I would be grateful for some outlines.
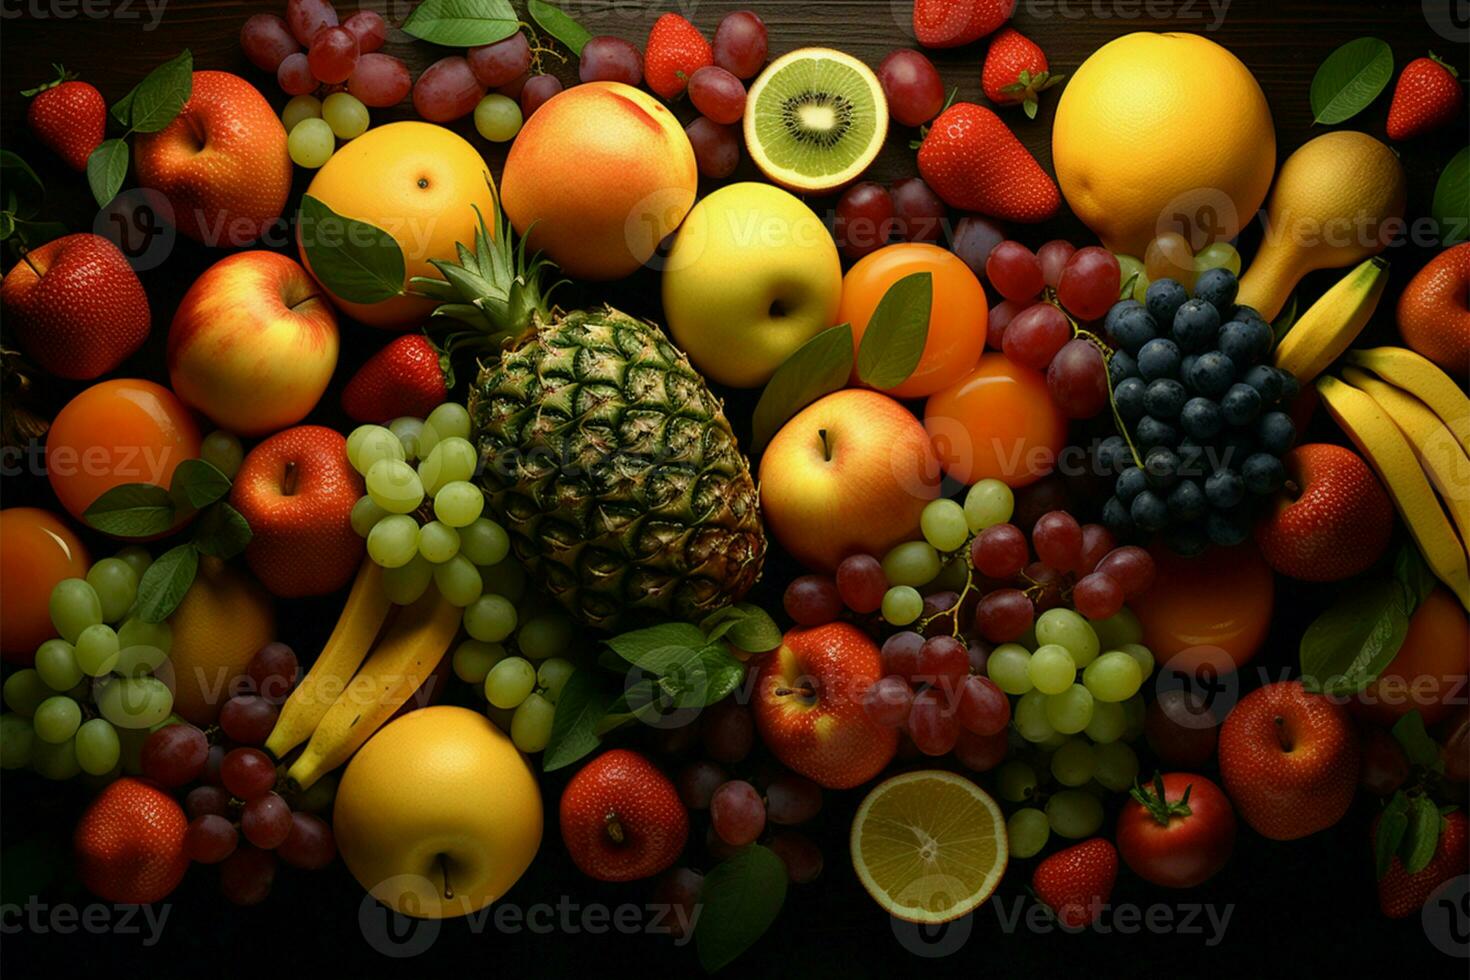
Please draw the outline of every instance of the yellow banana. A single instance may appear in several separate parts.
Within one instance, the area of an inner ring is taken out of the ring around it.
[[[1414,395],[1438,415],[1466,451],[1470,453],[1470,400],[1453,379],[1435,364],[1412,350],[1400,347],[1380,347],[1348,351],[1346,358],[1349,363],[1368,369],[1390,383]]]
[[[1334,377],[1324,376],[1317,380],[1316,386],[1328,411],[1377,471],[1429,567],[1466,607],[1470,611],[1470,574],[1465,547],[1458,537],[1403,434],[1372,397]]]
[[[1358,265],[1325,293],[1292,325],[1276,349],[1274,362],[1276,367],[1291,372],[1302,384],[1310,383],[1351,345],[1376,310],[1388,280],[1388,262],[1375,256]]]
[[[282,707],[278,720],[264,746],[278,759],[310,736],[339,694],[343,692],[372,646],[393,607],[384,593],[382,583],[382,567],[366,557],[358,572],[333,631],[316,660]]]
[[[303,789],[342,764],[420,687],[442,659],[460,624],[462,612],[431,588],[423,597],[401,611],[359,671],[325,713],[305,749],[286,774]]]

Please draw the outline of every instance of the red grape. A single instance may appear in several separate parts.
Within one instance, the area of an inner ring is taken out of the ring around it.
[[[256,695],[240,695],[230,699],[222,706],[219,717],[220,727],[231,740],[246,745],[263,745],[275,725],[278,714],[278,709],[263,697]]]
[[[413,104],[419,115],[427,121],[443,123],[458,119],[472,112],[485,93],[485,88],[479,82],[470,68],[467,59],[461,56],[449,56],[433,63],[420,75],[413,87]]]
[[[637,47],[625,40],[614,36],[603,35],[594,37],[587,41],[581,53],[578,72],[581,82],[608,81],[622,82],[635,87],[642,83],[642,57]]]
[[[1011,240],[1000,242],[992,251],[986,263],[986,275],[989,281],[1005,299],[1018,303],[1033,299],[1040,293],[1044,285],[1041,264],[1034,253],[1021,243]]]
[[[527,82],[531,76],[529,72],[525,72],[511,81],[494,89],[497,94],[502,94],[518,102]]]
[[[738,763],[748,755],[754,745],[754,725],[750,711],[732,697],[727,698],[707,708],[702,716],[701,735],[706,755],[717,762],[728,764]]]
[[[145,776],[164,787],[176,787],[197,779],[204,770],[210,754],[210,745],[203,731],[190,724],[173,724],[152,732],[143,743],[140,755],[141,766]]]
[[[945,105],[945,91],[941,77],[932,62],[920,52],[909,49],[897,49],[886,56],[880,64],[877,73],[888,102],[890,114],[895,121],[908,127],[919,127],[933,119]]]
[[[676,775],[675,784],[681,800],[688,809],[695,810],[707,809],[714,792],[718,787],[728,780],[725,770],[716,764],[705,760],[699,760],[685,765]]]
[[[1062,588],[1065,575],[1040,560],[1027,565],[1023,571],[1023,576],[1040,587],[1040,591],[1033,596],[1033,603],[1038,614],[1062,604]]]
[[[239,847],[220,864],[220,887],[222,895],[233,904],[247,906],[258,904],[268,897],[275,875],[278,861],[272,852],[247,845]]]
[[[807,777],[791,772],[783,772],[772,779],[766,788],[767,817],[772,823],[786,825],[799,825],[812,819],[820,811],[823,800],[821,787]]]
[[[701,115],[693,120],[686,128],[686,134],[694,151],[698,170],[701,175],[713,179],[723,179],[733,173],[739,163],[741,142],[738,127],[716,123]]]
[[[975,568],[988,578],[1003,580],[1012,578],[1022,570],[1029,558],[1029,547],[1025,536],[1018,527],[1008,522],[987,527],[975,537],[972,544],[972,562]]]
[[[1122,589],[1125,599],[1132,599],[1147,591],[1153,582],[1155,573],[1154,561],[1147,551],[1137,546],[1126,545],[1114,549],[1106,554],[1095,567],[1095,572],[1105,574],[1115,580]]]
[[[312,73],[307,54],[299,51],[287,55],[280,63],[277,70],[278,85],[284,93],[294,96],[312,93],[317,88],[318,82]]]
[[[273,849],[283,842],[289,834],[291,827],[291,809],[284,799],[273,791],[247,801],[242,811],[240,824],[242,833],[251,844],[267,850]]]
[[[1064,307],[1080,320],[1089,321],[1101,319],[1118,299],[1120,284],[1120,267],[1116,257],[1109,251],[1098,246],[1088,246],[1074,252],[1066,263],[1057,286],[1057,297]]]
[[[913,700],[913,690],[905,676],[890,674],[873,683],[863,695],[862,704],[867,717],[876,724],[885,727],[897,727],[905,723]]]
[[[989,311],[986,340],[986,346],[997,351],[1003,350],[1004,334],[1016,314],[1029,307],[1029,303],[1022,305],[1006,300],[998,304]]]
[[[924,625],[921,631],[927,639],[944,634],[953,634],[956,626],[956,605],[959,600],[959,594],[953,591],[940,591],[923,596],[920,620]]]
[[[976,615],[976,629],[984,639],[993,643],[1011,642],[1021,637],[1033,625],[1035,612],[1032,602],[1023,591],[1013,588],[1002,588],[988,593],[978,603]]]
[[[1071,510],[1070,494],[1065,481],[1060,475],[1053,473],[1024,487],[1016,489],[1014,511],[1011,522],[1029,535],[1038,519],[1045,513],[1055,510]]]
[[[1109,381],[1106,363],[1099,348],[1091,341],[1078,337],[1067,342],[1055,355],[1047,369],[1047,383],[1052,399],[1065,415],[1073,419],[1093,418],[1108,406]]]
[[[563,90],[563,85],[555,75],[539,74],[530,77],[525,83],[519,96],[523,117],[527,119],[546,102]]]
[[[317,870],[324,867],[332,861],[336,853],[334,837],[330,827],[325,820],[308,813],[291,812],[291,828],[287,837],[275,850],[279,858],[292,866],[307,870]]]
[[[1105,619],[1115,614],[1122,608],[1124,597],[1122,588],[1113,578],[1104,573],[1092,572],[1084,576],[1075,583],[1072,594],[1073,604],[1077,612],[1091,620]]]
[[[230,794],[220,786],[202,785],[192,788],[185,797],[184,810],[191,819],[208,814],[223,816],[229,815]]]
[[[910,177],[893,182],[890,191],[895,211],[897,231],[908,242],[937,242],[943,234],[947,209],[944,203],[920,177]]]
[[[868,554],[855,554],[846,558],[838,565],[835,578],[840,597],[850,610],[859,613],[872,613],[879,609],[888,586],[887,580],[879,560]]]
[[[765,62],[768,48],[767,29],[759,16],[749,11],[737,11],[725,16],[717,27],[712,44],[714,63],[730,72],[740,79],[749,79],[758,75]]]
[[[1011,707],[1007,697],[991,679],[971,674],[962,680],[957,691],[955,709],[959,724],[972,733],[980,735],[992,735],[1004,732],[1011,719]]]
[[[727,844],[739,847],[753,842],[765,828],[767,813],[759,794],[751,784],[743,780],[734,780],[722,784],[712,796],[710,806],[711,821],[715,831]]]
[[[303,46],[309,45],[319,31],[325,28],[337,26],[339,22],[338,15],[333,6],[328,0],[288,0],[286,20],[295,39]]]
[[[837,618],[843,606],[835,581],[825,576],[808,574],[798,577],[789,584],[784,592],[783,603],[786,613],[798,624],[804,626],[816,626],[828,623]]]
[[[1037,250],[1037,255],[1042,266],[1044,283],[1054,289],[1058,286],[1065,266],[1076,248],[1065,240],[1053,240],[1046,243]]]
[[[330,27],[318,32],[312,41],[308,52],[309,66],[313,74],[319,81],[329,84],[337,84],[347,81],[355,67],[360,56],[357,38],[349,31],[342,27]]]
[[[1039,559],[1054,568],[1064,571],[1074,571],[1080,562],[1082,545],[1082,534],[1080,525],[1067,511],[1057,510],[1041,515],[1032,530],[1032,544]]]
[[[278,641],[267,644],[254,654],[246,668],[247,675],[254,684],[256,692],[272,704],[282,704],[296,683],[299,667],[297,659],[291,647]]]
[[[1115,545],[1114,535],[1104,525],[1093,523],[1082,525],[1082,555],[1077,571],[1083,574],[1093,571],[1098,563]]]
[[[836,240],[844,255],[854,261],[886,245],[897,225],[896,213],[893,199],[886,187],[874,182],[861,182],[854,185],[843,194],[836,207],[833,232]]]
[[[977,277],[983,279],[985,275],[985,267],[991,252],[1007,236],[999,224],[988,218],[977,215],[965,215],[955,224],[950,248],[971,270]]]
[[[699,902],[704,877],[688,867],[677,867],[668,871],[658,882],[653,893],[652,902],[670,912],[664,916],[663,926],[674,939],[682,939],[696,919],[695,910]]]
[[[518,31],[503,40],[469,49],[466,56],[472,70],[479,82],[491,89],[509,84],[528,71],[532,61],[530,46],[525,34]]]
[[[369,53],[377,51],[385,43],[387,28],[383,17],[374,10],[360,10],[347,18],[341,25],[357,38],[360,53]]]
[[[703,115],[715,122],[728,125],[738,122],[743,118],[746,100],[746,90],[741,80],[725,69],[714,65],[707,65],[695,71],[690,78],[687,91],[692,104]]]
[[[369,53],[361,56],[347,83],[347,91],[369,107],[380,108],[397,105],[408,95],[412,87],[412,79],[406,64],[398,58],[380,53]]]
[[[206,814],[192,819],[187,826],[183,843],[184,854],[192,861],[205,864],[219,863],[235,851],[239,835],[234,825],[222,815]]]
[[[1006,326],[1002,341],[1002,348],[1008,359],[1017,364],[1039,371],[1044,370],[1059,351],[1072,337],[1072,327],[1065,314],[1050,302],[1037,302],[1017,314]]]
[[[945,696],[936,688],[929,688],[916,695],[907,720],[906,728],[915,745],[926,755],[939,756],[948,753],[954,746],[960,731],[960,726],[955,714],[947,705]]]
[[[223,786],[221,771],[223,759],[227,752],[223,745],[216,744],[209,747],[208,756],[201,777],[202,781],[208,785],[218,787]]]
[[[921,634],[911,631],[904,631],[893,634],[885,641],[881,649],[882,666],[885,674],[899,676],[906,679],[912,679],[917,672],[919,652],[925,642],[925,638]]]
[[[993,644],[983,639],[972,639],[968,647],[971,673],[985,675],[989,656],[993,648]]]
[[[1376,728],[1369,728],[1364,733],[1362,743],[1363,748],[1360,775],[1360,786],[1374,797],[1389,797],[1406,781],[1410,773],[1410,765],[1403,747],[1392,735]]]
[[[274,14],[263,13],[253,15],[246,20],[241,30],[241,46],[248,60],[258,68],[268,72],[276,72],[283,60],[289,55],[299,51],[301,47],[282,18]]]
[[[1009,748],[1009,737],[1005,730],[989,735],[981,735],[962,729],[956,742],[954,750],[956,758],[969,769],[978,772],[985,772],[994,768],[1006,759]]]
[[[265,795],[273,789],[276,779],[276,770],[269,757],[262,751],[252,748],[236,748],[226,754],[221,764],[220,773],[225,788],[237,798],[248,801]]]
[[[786,868],[788,879],[795,884],[809,883],[819,877],[824,865],[822,850],[808,836],[796,832],[783,830],[772,834],[768,845],[781,859]]]
[[[927,639],[918,652],[917,659],[918,678],[926,683],[950,689],[963,677],[967,676],[969,671],[968,646],[952,635],[940,635]]]

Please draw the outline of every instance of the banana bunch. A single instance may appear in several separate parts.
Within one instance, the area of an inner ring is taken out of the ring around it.
[[[1347,352],[1341,378],[1323,375],[1315,383],[1327,409],[1379,474],[1429,567],[1470,611],[1470,556],[1466,556],[1470,533],[1470,399],[1449,376],[1425,357],[1404,348],[1384,347]]]

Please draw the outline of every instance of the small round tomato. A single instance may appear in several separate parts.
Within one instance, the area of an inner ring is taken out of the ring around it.
[[[1119,816],[1116,837],[1119,853],[1130,868],[1146,880],[1163,887],[1186,888],[1198,886],[1222,869],[1232,852],[1236,834],[1236,819],[1232,806],[1221,788],[1206,777],[1190,773],[1172,773],[1154,777],[1153,786],[1137,786]]]
[[[0,583],[0,648],[6,661],[29,666],[33,661],[36,648],[46,640],[56,635],[49,613],[49,596],[54,585],[65,578],[84,578],[91,562],[83,543],[60,518],[48,511],[28,506],[0,509]]]
[[[934,394],[927,403],[923,419],[946,474],[968,485],[993,477],[1013,488],[1029,485],[1052,471],[1066,443],[1068,421],[1051,396],[1042,373],[1014,364],[1003,353],[987,353],[952,385]]]
[[[885,392],[896,398],[925,397],[956,382],[974,367],[984,347],[987,329],[988,305],[982,285],[967,265],[949,250],[925,243],[898,243],[881,248],[858,261],[845,275],[837,323],[850,323],[856,351],[879,304],[892,285],[908,276],[926,272],[931,275],[932,296],[927,338],[918,364],[908,378]],[[856,363],[853,378],[858,383]]]

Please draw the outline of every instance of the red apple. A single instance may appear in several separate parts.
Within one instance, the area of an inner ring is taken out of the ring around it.
[[[782,545],[809,569],[831,571],[848,555],[862,553],[881,556],[891,547],[914,536],[923,507],[938,495],[939,467],[931,442],[921,423],[897,401],[873,391],[852,389],[835,392],[807,407],[784,425],[766,448],[760,467],[761,501],[767,527]]]
[[[1291,450],[1283,459],[1288,479],[1277,497],[1273,511],[1256,528],[1256,539],[1263,556],[1276,572],[1301,580],[1322,582],[1339,581],[1360,574],[1376,562],[1387,548],[1393,528],[1394,511],[1389,497],[1368,465],[1352,450],[1332,444],[1306,444]]]
[[[780,647],[759,660],[754,698],[754,711],[761,738],[783,764],[827,788],[850,788],[875,777],[894,757],[898,741],[898,729],[876,725],[868,716],[861,701],[866,690],[883,675],[879,648],[866,633],[849,624],[838,622],[808,629],[795,629],[786,634]]]
[[[336,367],[339,343],[336,315],[312,277],[294,259],[269,251],[249,251],[228,256],[207,269],[185,294],[174,317],[168,339],[167,360],[173,389],[186,403],[210,417],[220,427],[245,437],[273,433],[301,420],[316,406]]]
[[[281,432],[259,444],[245,458],[235,478],[230,502],[249,522],[253,535],[244,555],[253,573],[270,592],[281,597],[324,595],[346,586],[364,557],[364,543],[350,525],[351,510],[364,491],[363,481],[347,462],[345,438],[337,431],[319,426],[300,426]]]

